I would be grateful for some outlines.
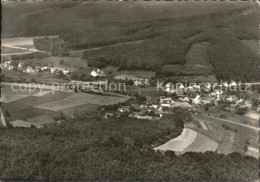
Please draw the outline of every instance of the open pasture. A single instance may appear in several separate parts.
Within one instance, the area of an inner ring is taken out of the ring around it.
[[[150,79],[155,76],[155,72],[149,71],[118,71],[116,77],[115,75],[114,79],[122,80],[126,80],[126,79],[130,80],[134,80],[139,78],[140,80],[140,78],[145,79]]]
[[[162,145],[155,148],[155,150],[165,151],[169,150],[178,152],[182,152],[183,151],[188,147],[196,140],[198,133],[196,131],[186,128],[185,127],[181,135],[173,139]]]
[[[0,102],[7,103],[15,101],[20,99],[25,98],[36,93],[40,91],[41,90],[35,90],[31,92],[30,93],[28,89],[22,90],[24,89],[19,89],[19,87],[13,86],[13,87],[8,85],[4,85],[3,87],[2,85],[1,92],[1,97]]]
[[[41,125],[46,125],[54,123],[56,121],[52,118],[54,117],[50,115],[39,115],[41,116],[37,116],[26,119],[29,123]]]
[[[5,103],[2,105],[6,110],[15,111],[23,109],[30,107],[34,107],[33,106],[42,104],[46,103],[60,100],[65,98],[71,95],[70,93],[60,92],[54,92],[54,95],[53,93],[49,93],[41,97],[29,96],[19,99],[16,100],[8,103]]]
[[[12,70],[5,70],[1,69],[3,75],[4,73],[5,77],[8,77],[14,80],[17,80],[19,78],[24,78],[28,81],[34,79],[39,83],[66,83],[69,81],[67,80],[66,80],[58,78],[54,75],[49,72],[44,72],[36,74],[31,74],[23,72]]]
[[[5,55],[6,54],[19,53],[26,52],[26,50],[21,49],[17,48],[2,46],[1,47],[1,54]]]
[[[27,120],[27,119],[42,115],[47,115],[51,117],[53,117],[57,115],[58,113],[56,112],[44,109],[32,107],[27,107],[29,108],[25,108],[18,110],[14,111],[10,110],[8,110],[11,116],[6,118],[10,121],[18,120],[19,119],[23,120]]]
[[[91,113],[91,112],[96,110],[99,106],[100,105],[92,104],[88,104],[90,103],[82,105],[77,106],[64,109],[60,110],[61,111],[66,115],[70,115],[75,113],[76,112],[80,114],[83,113]]]
[[[87,104],[106,105],[113,104],[127,100],[127,98],[125,97],[106,96],[97,95],[93,95],[85,93],[77,93],[79,94],[75,94],[61,100],[56,101],[43,104],[35,106],[35,107],[39,108],[46,109],[54,111],[58,111],[60,110],[78,106],[81,105]]]
[[[184,154],[186,152],[203,152],[203,153],[207,151],[216,151],[218,147],[218,143],[215,141],[211,139],[200,133],[198,133],[195,141],[189,146],[184,150]]]
[[[209,43],[207,42],[204,42],[200,43],[193,43],[186,55],[186,59],[185,66],[184,68],[187,73],[192,73],[198,75],[207,75],[212,74],[212,71],[211,66],[209,63],[207,53],[207,49],[209,45]]]
[[[42,128],[43,126],[42,125],[30,123],[26,121],[20,120],[14,120],[16,121],[12,121],[11,124],[15,127],[24,127],[29,128],[33,126],[37,128]]]
[[[259,121],[260,115],[260,114],[255,112],[251,112],[247,114],[244,116],[248,117],[253,120]]]

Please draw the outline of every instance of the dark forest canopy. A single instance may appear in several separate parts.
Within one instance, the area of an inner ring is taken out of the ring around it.
[[[177,108],[171,117],[166,117],[159,121],[149,121],[135,120],[127,117],[106,119],[96,118],[87,118],[83,116],[73,121],[66,121],[55,127],[39,129],[33,128],[26,129],[20,128],[0,129],[0,178],[3,180],[148,180],[187,181],[192,180],[196,181],[215,180],[251,181],[258,178],[258,161],[251,157],[244,157],[237,153],[226,155],[218,154],[213,152],[199,153],[194,153],[190,152],[178,157],[172,152],[169,151],[164,154],[154,151],[151,146],[152,144],[157,145],[177,136],[181,133],[185,122],[189,122],[190,116],[186,110]]]
[[[207,53],[210,63],[214,69],[214,73],[218,80],[230,81],[230,79],[253,82],[260,80],[259,56],[251,52],[246,46],[241,44],[240,40],[258,40],[259,29],[258,27],[259,17],[258,13],[259,7],[255,2],[215,2],[211,1],[202,3],[194,1],[180,2],[174,2],[46,2],[24,3],[8,3],[3,5],[3,20],[2,37],[7,38],[13,37],[59,35],[60,40],[56,41],[45,40],[37,41],[36,47],[41,50],[50,51],[54,55],[67,55],[69,51],[81,50],[114,44],[120,44],[116,46],[105,47],[101,49],[84,51],[83,57],[91,66],[103,68],[109,65],[117,66],[122,70],[149,70],[156,71],[159,76],[198,76],[205,75],[205,71],[193,73],[192,70],[175,70],[163,69],[164,66],[171,65],[177,65],[177,68],[181,68],[186,62],[185,56],[193,43],[206,41],[210,43]]]

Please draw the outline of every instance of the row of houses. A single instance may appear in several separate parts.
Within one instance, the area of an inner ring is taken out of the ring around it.
[[[181,83],[174,84],[170,83],[165,84],[164,87],[166,93],[171,94],[183,95],[184,92],[202,92],[202,91],[206,92],[210,92],[216,90],[220,90],[224,89],[237,87],[239,84],[233,81],[229,82],[231,83],[224,82],[219,84],[217,83],[210,84],[212,83],[198,84],[194,83],[194,84],[185,85],[185,86]],[[219,93],[214,93],[217,94],[221,94]]]
[[[178,107],[190,108],[193,107],[189,104],[181,102],[175,101],[170,97],[162,96],[158,98],[159,97],[153,97],[147,96],[145,101],[141,104],[132,104],[127,106],[123,106],[119,107],[115,113],[107,113],[105,114],[105,118],[112,116],[116,116],[119,117],[122,115],[127,115],[128,117],[145,120],[158,120],[163,117],[163,114],[168,113],[171,108]]]

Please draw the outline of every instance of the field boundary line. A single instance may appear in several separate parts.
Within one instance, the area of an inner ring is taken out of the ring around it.
[[[201,115],[209,118],[212,118],[218,120],[228,122],[234,124],[235,124],[249,128],[259,131],[260,131],[260,128],[258,127],[256,127],[244,124],[235,122],[233,121],[222,119],[210,116],[204,115],[205,114]]]

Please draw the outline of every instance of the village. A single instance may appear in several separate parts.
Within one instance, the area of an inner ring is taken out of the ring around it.
[[[105,113],[104,117],[107,118],[113,116],[119,117],[122,115],[127,115],[132,118],[135,118],[145,120],[158,120],[163,117],[163,115],[169,112],[171,108],[180,107],[188,109],[191,113],[196,114],[202,114],[209,110],[209,108],[214,108],[214,110],[221,110],[223,112],[232,113],[236,115],[246,115],[246,113],[254,113],[256,120],[260,113],[260,103],[256,100],[251,99],[247,96],[247,92],[240,91],[235,93],[229,90],[234,90],[237,84],[233,81],[229,83],[225,82],[222,84],[215,84],[211,85],[210,83],[204,84],[194,84],[187,87],[182,84],[178,84],[174,89],[174,85],[170,83],[164,84],[163,89],[166,93],[162,96],[156,97],[147,96],[142,98],[143,102],[139,103],[140,104],[133,103],[129,105],[124,104],[115,111],[113,112]],[[225,115],[221,114],[220,113],[219,117],[225,118]],[[134,80],[134,83],[140,82],[140,78],[139,80]],[[142,83],[145,83],[144,79]],[[142,97],[141,95],[136,97]]]
[[[235,81],[219,83],[207,83],[203,84],[199,83],[188,84],[178,83],[175,84],[171,83],[164,83],[160,85],[149,85],[150,80],[146,78],[142,78],[134,77],[135,78],[130,78],[132,86],[137,90],[142,87],[147,89],[154,88],[161,89],[164,94],[156,97],[148,96],[143,96],[145,98],[142,103],[120,106],[116,111],[104,113],[104,117],[107,118],[113,116],[119,117],[122,115],[127,115],[130,117],[145,120],[158,120],[163,117],[163,114],[168,113],[171,108],[178,107],[186,108],[194,114],[199,114],[205,111],[212,107],[214,108],[218,107],[223,111],[241,115],[248,113],[260,114],[260,107],[256,100],[254,101],[247,96],[247,94],[253,91],[241,89],[247,89],[247,84],[236,83]],[[102,88],[101,93],[108,90],[102,89],[115,80],[106,79],[106,73],[102,70],[98,69],[94,69],[90,72],[90,76],[94,78],[99,78],[95,81],[89,81],[71,80],[70,77],[72,70],[58,67],[40,66],[25,66],[21,61],[14,61],[10,58],[1,64],[1,69],[18,71],[30,74],[34,74],[44,72],[48,72],[54,75],[59,75],[61,74],[66,76],[71,84],[77,86],[77,90],[85,91],[81,86],[87,83],[87,84],[92,86],[91,88],[96,90],[99,86]],[[140,92],[138,97],[142,96]],[[120,79],[119,81],[126,81]],[[90,87],[88,87],[89,92]],[[123,94],[125,93],[119,92]]]

